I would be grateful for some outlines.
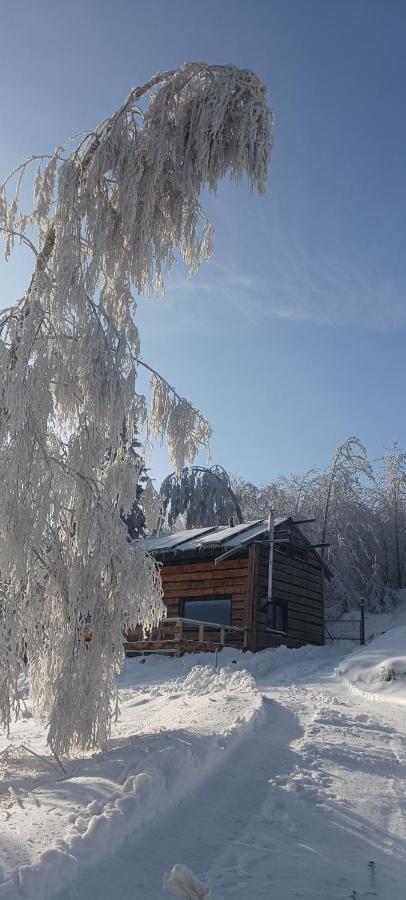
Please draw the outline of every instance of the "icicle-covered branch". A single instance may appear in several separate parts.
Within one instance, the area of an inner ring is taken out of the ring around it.
[[[98,127],[67,142],[48,157],[29,157],[0,185],[0,222],[8,259],[17,240],[38,248],[33,275],[23,300],[0,315],[0,563],[2,598],[0,606],[0,723],[8,727],[12,710],[18,713],[18,676],[27,659],[34,699],[50,722],[49,740],[56,753],[65,753],[77,745],[90,747],[103,741],[109,732],[116,673],[122,661],[123,620],[149,627],[164,613],[157,565],[138,545],[129,540],[124,520],[135,499],[140,469],[131,453],[135,433],[145,430],[167,440],[174,467],[179,472],[209,440],[211,429],[204,417],[154,371],[152,375],[152,409],[148,420],[145,398],[136,392],[140,345],[132,287],[144,296],[163,289],[164,274],[180,255],[191,274],[211,252],[211,229],[198,200],[204,186],[213,191],[225,174],[237,180],[245,173],[251,186],[263,194],[271,148],[272,116],[267,106],[264,87],[253,73],[232,67],[192,63],[155,77],[130,93],[119,109]],[[23,213],[19,207],[22,185],[36,160],[33,209]],[[92,641],[83,641],[83,624],[91,617]]]

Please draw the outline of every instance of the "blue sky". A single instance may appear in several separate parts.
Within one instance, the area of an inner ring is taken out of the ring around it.
[[[47,152],[71,134],[90,128],[114,110],[128,90],[154,73],[194,59],[254,68],[267,85],[275,119],[274,149],[267,198],[250,197],[246,185],[223,184],[216,197],[203,198],[215,230],[215,254],[191,282],[180,266],[169,276],[166,298],[138,304],[143,355],[202,410],[213,424],[212,459],[231,471],[262,483],[280,474],[326,464],[338,442],[355,433],[366,443],[373,459],[395,436],[406,445],[405,405],[406,269],[406,194],[404,88],[406,81],[406,7],[404,2],[365,0],[204,0],[118,0],[113,4],[98,0],[19,0],[4,0],[0,7],[2,50],[0,58],[1,109],[0,176],[30,152]],[[4,306],[23,292],[32,261],[20,252],[12,264],[0,263],[0,278]],[[153,456],[158,479],[170,469],[163,452]]]

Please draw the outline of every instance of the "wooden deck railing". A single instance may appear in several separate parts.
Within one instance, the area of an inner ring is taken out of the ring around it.
[[[126,638],[125,645],[126,652],[135,652],[145,650],[162,650],[188,652],[200,650],[210,650],[221,649],[226,643],[226,634],[232,634],[239,635],[243,649],[247,649],[247,629],[216,623],[178,617],[162,619],[157,627],[152,629],[148,635],[143,637],[140,629],[126,631]]]

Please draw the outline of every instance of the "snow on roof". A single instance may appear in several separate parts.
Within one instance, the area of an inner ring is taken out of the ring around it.
[[[149,551],[158,550],[173,550],[182,544],[207,533],[208,532],[217,531],[216,527],[212,527],[210,528],[197,528],[166,534],[164,533],[160,535],[146,538],[145,541]]]
[[[183,552],[218,546],[231,549],[251,542],[268,531],[268,519],[259,519],[254,521],[233,526],[217,526],[209,528],[192,529],[170,534],[164,534],[145,539],[145,543],[149,552],[175,552],[179,550]],[[288,521],[288,517],[275,518],[275,528],[284,522]]]

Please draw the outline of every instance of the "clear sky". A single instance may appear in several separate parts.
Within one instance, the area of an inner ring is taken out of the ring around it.
[[[114,110],[128,90],[154,73],[194,59],[254,68],[267,85],[275,119],[274,147],[267,199],[251,197],[245,185],[223,184],[216,197],[205,197],[204,205],[215,227],[215,255],[190,282],[181,266],[169,277],[166,298],[138,304],[143,355],[204,412],[213,425],[212,460],[253,481],[266,482],[281,474],[326,464],[338,442],[355,433],[365,442],[373,459],[395,437],[405,446],[406,228],[406,115],[406,6],[403,0],[220,0],[62,0],[1,0],[0,92],[1,102],[0,178],[25,154],[47,152],[73,133],[89,129]],[[1,295],[6,306],[24,290],[32,261],[20,252],[12,264],[0,263]],[[170,468],[160,452],[155,457],[158,478]]]

